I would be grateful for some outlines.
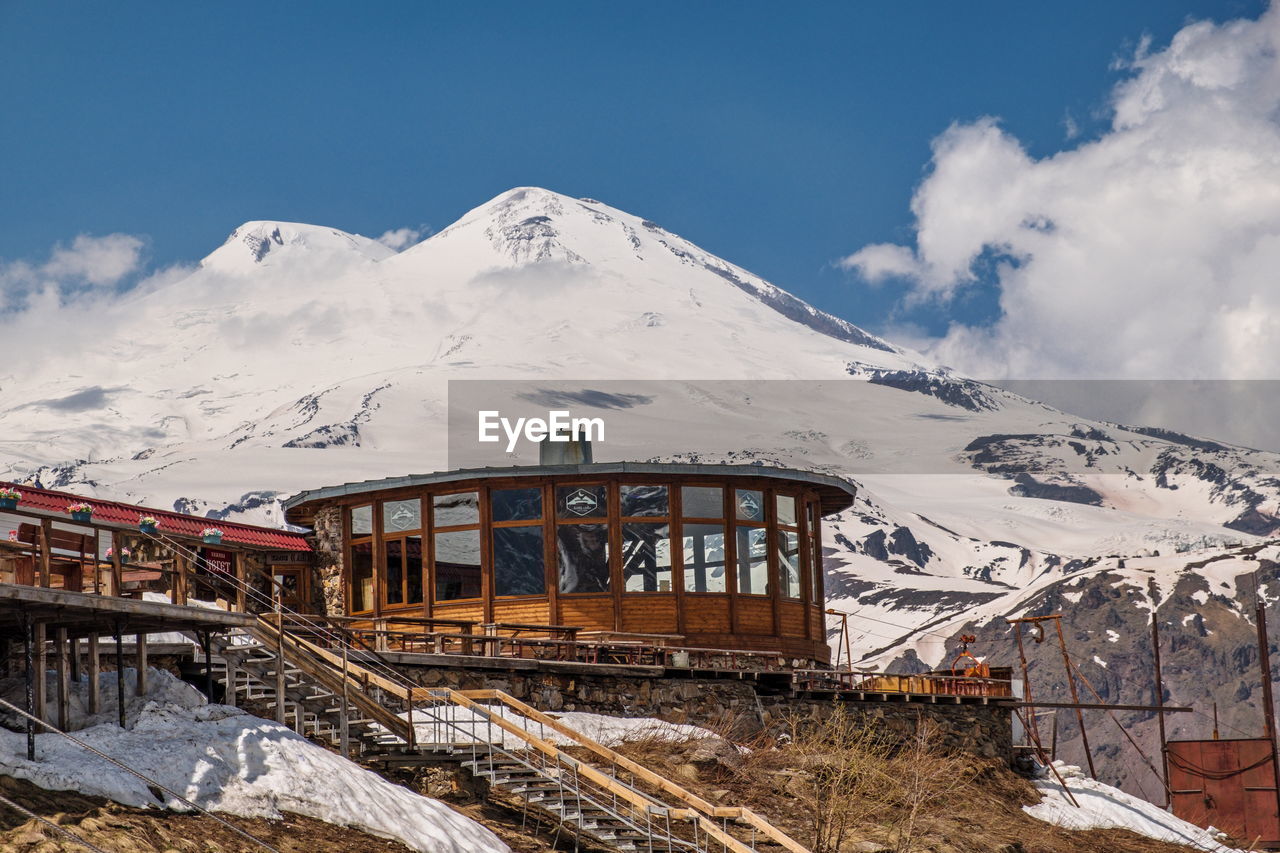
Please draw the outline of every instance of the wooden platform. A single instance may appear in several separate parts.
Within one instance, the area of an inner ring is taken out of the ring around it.
[[[71,636],[84,636],[90,634],[113,635],[118,631],[124,634],[141,634],[189,630],[202,631],[219,631],[252,625],[256,619],[253,615],[219,610],[13,584],[0,584],[0,638],[21,638],[23,613],[31,623],[43,623],[47,630],[66,629]]]

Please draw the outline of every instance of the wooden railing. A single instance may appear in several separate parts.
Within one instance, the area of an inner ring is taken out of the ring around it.
[[[861,671],[808,669],[793,671],[793,683],[796,689],[817,692],[901,694],[957,697],[1012,698],[1011,680],[938,673],[914,675],[899,675]]]
[[[404,698],[411,708],[421,703],[449,705],[467,710],[520,741],[525,747],[570,767],[588,781],[647,816],[656,805],[672,818],[690,821],[699,831],[735,853],[754,853],[753,849],[717,826],[714,819],[732,819],[752,827],[793,853],[810,853],[807,849],[750,809],[717,807],[666,778],[651,771],[501,691],[461,692],[446,688],[418,688],[364,667],[322,646],[282,631],[264,616],[252,632],[261,643],[280,645],[287,660],[331,690],[335,674],[340,680],[343,667],[348,672],[348,695],[361,696],[360,708],[411,745],[415,742],[411,715],[408,722],[383,707],[375,711],[367,691],[374,686],[390,695]],[[499,714],[492,713],[478,702],[477,698],[497,701],[515,712],[570,739],[689,807],[682,809],[670,809],[611,776],[562,752],[558,747]]]
[[[795,853],[808,853],[807,849],[749,808],[716,806],[665,777],[624,756],[568,726],[501,691],[491,690],[449,691],[456,696],[495,701],[571,740],[650,786],[671,796],[709,818],[728,818],[749,826],[763,834],[774,842]]]

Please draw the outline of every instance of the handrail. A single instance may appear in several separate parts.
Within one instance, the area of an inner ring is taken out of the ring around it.
[[[636,777],[674,797],[712,818],[732,818],[748,824],[793,853],[809,853],[807,848],[795,841],[763,817],[746,807],[718,807],[684,788],[674,781],[656,773],[502,691],[492,690],[452,691],[468,699],[493,699],[564,736],[631,773]]]
[[[499,715],[493,714],[468,697],[448,688],[430,688],[412,687],[405,691],[412,702],[420,697],[432,703],[446,701],[477,713],[493,725],[514,736],[536,751],[559,760],[596,785],[623,800],[645,815],[655,808],[655,801],[618,780],[564,753],[556,746]],[[671,809],[656,805],[671,817],[688,820],[733,853],[756,853],[751,848],[721,829],[707,816],[694,809]],[[405,688],[390,679],[348,661],[349,673],[358,673],[370,682],[397,695]],[[340,664],[339,658],[330,651],[300,638],[293,637],[295,645],[333,665]],[[810,853],[804,848],[792,841],[787,847],[795,853]]]

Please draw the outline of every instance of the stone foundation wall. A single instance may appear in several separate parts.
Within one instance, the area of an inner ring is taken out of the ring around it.
[[[821,721],[833,713],[837,700],[791,697],[758,691],[751,682],[732,679],[695,679],[654,677],[505,673],[401,665],[396,668],[422,686],[501,690],[545,712],[584,711],[619,716],[652,716],[672,722],[696,724],[741,740],[766,732],[777,734],[785,732],[797,716],[804,720]],[[856,722],[863,720],[903,742],[912,736],[924,721],[934,724],[940,748],[988,757],[1012,758],[1012,711],[996,705],[840,700]]]

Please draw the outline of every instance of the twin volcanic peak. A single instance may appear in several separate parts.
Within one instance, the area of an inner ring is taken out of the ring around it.
[[[1073,647],[1082,661],[1097,659],[1096,683],[1111,697],[1142,701],[1119,678],[1142,660],[1129,640],[1153,610],[1174,629],[1203,625],[1184,664],[1244,676],[1241,633],[1227,626],[1242,613],[1242,576],[1280,560],[1280,457],[1080,418],[963,377],[827,313],[649,221],[601,203],[520,187],[501,195],[399,253],[371,239],[320,226],[265,221],[247,223],[185,276],[116,298],[31,317],[65,331],[60,345],[16,353],[0,370],[0,478],[262,523],[281,522],[279,498],[307,487],[445,469],[449,379],[527,380],[532,389],[569,381],[573,399],[589,400],[605,381],[666,380],[627,413],[637,424],[629,439],[595,448],[598,459],[731,461],[812,469],[848,477],[860,485],[857,505],[829,523],[825,557],[832,604],[853,613],[855,654],[863,664],[938,665],[954,652],[949,637],[975,630],[989,641],[993,663],[1009,663],[1001,620],[1010,613],[1089,603],[1073,615]],[[1207,687],[1188,681],[1171,687],[1175,704],[1205,699]],[[692,411],[705,429],[669,429]],[[1195,607],[1213,611],[1197,624]]]

